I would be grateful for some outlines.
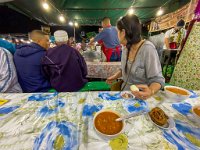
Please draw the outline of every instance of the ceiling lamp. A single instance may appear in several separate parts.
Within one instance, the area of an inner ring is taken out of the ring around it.
[[[162,8],[160,7],[161,8],[157,11],[156,16],[161,16],[164,12]]]
[[[62,13],[59,17],[59,19],[61,22],[65,22],[65,18]]]
[[[49,8],[49,5],[45,0],[42,4],[43,8],[46,10],[50,9]]]
[[[135,11],[132,6],[131,6],[128,11],[128,15],[133,15]]]
[[[74,23],[75,27],[78,27],[78,23],[76,22]]]
[[[73,22],[70,21],[69,24],[71,26],[73,26]]]

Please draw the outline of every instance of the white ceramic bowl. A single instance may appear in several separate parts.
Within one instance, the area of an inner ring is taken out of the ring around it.
[[[194,111],[195,108],[199,108],[200,110],[200,105],[196,105],[192,107],[192,112],[196,122],[200,123],[200,116],[197,115]]]
[[[176,102],[180,102],[184,100],[189,98],[191,95],[191,93],[187,90],[179,87],[173,86],[165,86],[164,88],[166,96],[170,99],[175,101]],[[178,89],[184,91],[188,93],[187,95],[183,95],[172,92],[167,89],[168,88],[173,88]]]
[[[125,126],[125,122],[123,120],[122,123],[123,125],[121,131],[119,133],[112,135],[108,135],[100,132],[95,126],[95,120],[97,116],[101,113],[106,112],[110,112],[114,113],[120,117],[122,116],[117,112],[112,110],[107,109],[103,109],[105,110],[102,110],[96,113],[93,120],[93,124],[94,128],[98,135],[100,135],[100,137],[108,139],[114,138],[120,135],[123,131]]]

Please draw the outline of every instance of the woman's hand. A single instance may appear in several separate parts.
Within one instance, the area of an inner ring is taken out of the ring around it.
[[[150,88],[146,85],[135,85],[142,91],[131,91],[135,96],[135,97],[140,99],[145,100],[149,98],[154,94]]]
[[[117,79],[119,78],[115,76],[117,75],[114,75],[112,76],[108,78],[107,78],[106,82],[107,84],[111,84]]]

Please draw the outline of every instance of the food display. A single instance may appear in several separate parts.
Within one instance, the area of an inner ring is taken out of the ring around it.
[[[94,124],[96,129],[97,130],[101,133],[105,134],[106,135],[113,135],[117,134],[121,132],[123,128],[123,122],[121,121],[116,121],[117,118],[119,118],[121,117],[117,114],[111,111],[104,111],[98,114],[97,115],[94,120]]]
[[[165,113],[163,110],[158,107],[154,108],[149,112],[149,115],[152,121],[158,125],[160,126],[164,126],[168,124],[168,120],[169,118]]]
[[[133,85],[130,86],[131,91],[139,91],[139,88],[137,86]]]

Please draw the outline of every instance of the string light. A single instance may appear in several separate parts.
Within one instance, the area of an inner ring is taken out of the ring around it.
[[[70,21],[69,24],[71,26],[73,26],[73,22]]]
[[[65,18],[62,13],[59,17],[59,19],[61,22],[65,22]]]
[[[156,16],[161,16],[164,12],[162,8],[160,7],[161,8],[157,11]]]
[[[74,23],[75,27],[78,27],[78,23],[76,22]]]
[[[42,4],[43,8],[46,10],[50,9],[49,8],[49,4],[48,3],[44,1]]]
[[[131,6],[128,11],[128,15],[133,15],[135,11],[132,6]]]

